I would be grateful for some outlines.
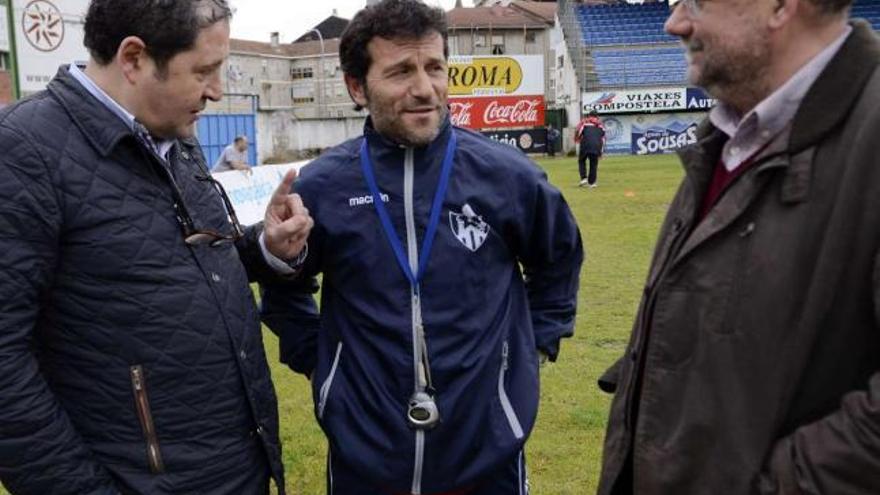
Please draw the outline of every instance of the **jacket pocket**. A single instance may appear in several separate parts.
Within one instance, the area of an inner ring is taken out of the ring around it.
[[[514,409],[505,390],[505,378],[509,363],[509,345],[507,341],[504,341],[502,347],[502,359],[498,381],[498,392],[501,405],[509,425],[516,438],[521,439],[525,436],[520,423],[517,417]]]
[[[130,373],[131,381],[135,402],[135,406],[138,418],[141,425],[147,448],[147,457],[150,470],[153,474],[157,474],[161,473],[165,470],[159,446],[158,439],[149,402],[144,371],[142,365],[135,365],[130,367]]]
[[[603,392],[611,394],[616,393],[620,379],[620,374],[623,363],[627,356],[622,356],[616,361],[601,375],[597,381],[599,387]]]
[[[317,410],[318,419],[322,419],[331,387],[339,364],[343,344],[339,341],[335,355],[329,374],[322,384],[319,391],[319,398]]]

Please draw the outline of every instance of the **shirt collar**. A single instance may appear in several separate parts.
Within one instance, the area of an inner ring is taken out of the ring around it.
[[[713,125],[735,141],[738,134],[745,133],[753,137],[759,147],[780,133],[793,119],[806,93],[839,50],[853,29],[849,24],[840,36],[815,56],[779,88],[763,100],[745,116],[740,117],[736,110],[720,101],[710,112],[709,119]]]
[[[132,132],[138,133],[137,125],[141,125],[136,120],[134,115],[129,112],[104,91],[75,63],[71,63],[68,70],[71,76],[78,82],[93,96],[114,114],[122,120]],[[158,139],[153,139],[155,150],[159,156],[166,160],[169,152],[175,141]]]

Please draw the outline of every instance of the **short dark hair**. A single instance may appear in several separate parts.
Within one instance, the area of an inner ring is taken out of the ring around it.
[[[145,43],[147,52],[155,61],[160,71],[164,70],[169,60],[177,54],[193,47],[200,31],[218,22],[231,18],[232,12],[225,0],[92,0],[86,16],[84,30],[84,43],[93,58],[101,65],[107,65],[113,60],[123,39],[130,36],[137,36]]]
[[[384,0],[367,7],[358,12],[345,30],[340,41],[339,52],[343,74],[355,79],[363,85],[366,81],[366,75],[372,62],[366,47],[374,37],[389,39],[420,39],[434,32],[442,35],[444,47],[444,56],[448,56],[448,43],[447,24],[445,12],[439,8],[430,7],[418,0]]]
[[[237,135],[234,139],[234,143],[239,143],[245,141],[247,141],[247,136],[245,135]]]
[[[851,7],[853,0],[809,0],[822,14],[838,14]]]

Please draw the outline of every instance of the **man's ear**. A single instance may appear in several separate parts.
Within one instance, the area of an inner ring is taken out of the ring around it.
[[[345,83],[349,94],[352,100],[360,107],[367,107],[368,100],[365,85],[352,76],[346,74],[344,77]]]
[[[800,4],[800,0],[770,0],[776,4],[773,7],[773,11],[769,20],[769,26],[774,29],[778,29],[788,24],[802,6]]]
[[[116,60],[120,67],[124,76],[130,83],[134,83],[137,78],[147,69],[147,61],[150,57],[146,50],[146,46],[142,39],[136,36],[129,36],[122,40],[116,54]]]

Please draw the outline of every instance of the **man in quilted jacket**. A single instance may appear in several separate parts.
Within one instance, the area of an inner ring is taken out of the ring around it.
[[[210,178],[192,128],[207,101],[221,98],[219,71],[228,53],[230,11],[224,0],[93,0],[86,15],[85,42],[92,57],[85,68],[63,66],[45,91],[0,112],[0,303],[0,482],[14,494],[266,494],[272,479],[284,493],[276,401],[263,349],[259,322],[248,280],[268,280],[287,268],[287,253],[300,251],[312,222],[296,196],[277,192],[266,215],[265,227],[241,228],[221,187]],[[278,190],[289,191],[292,174]]]

